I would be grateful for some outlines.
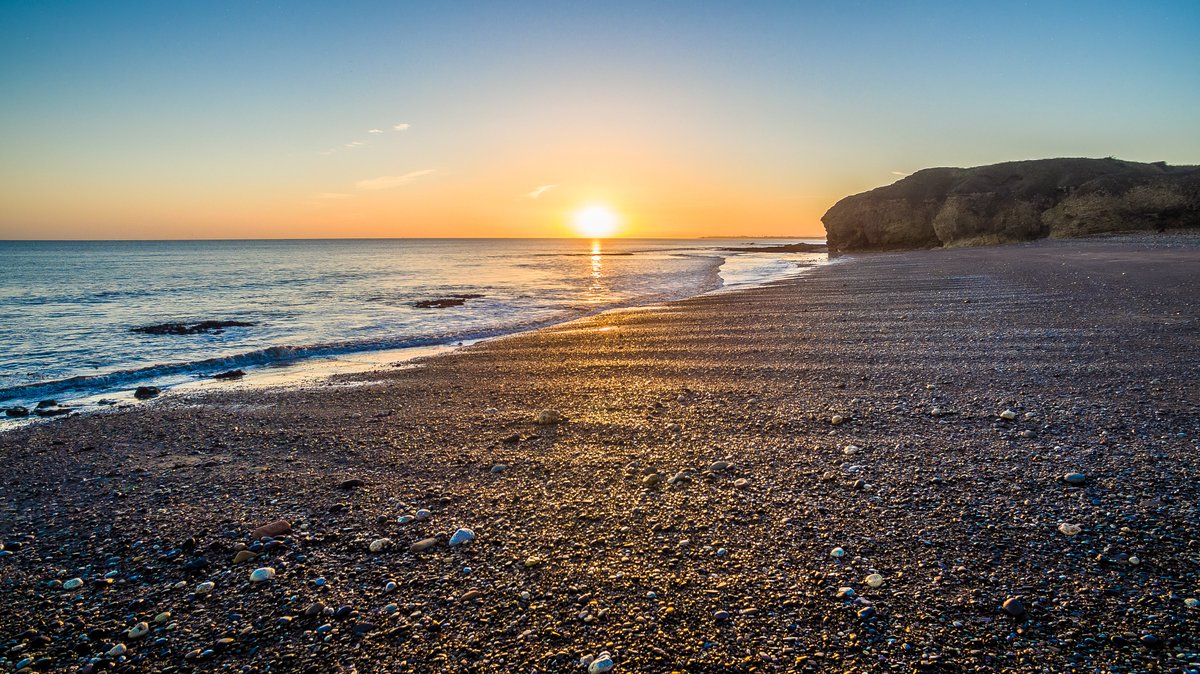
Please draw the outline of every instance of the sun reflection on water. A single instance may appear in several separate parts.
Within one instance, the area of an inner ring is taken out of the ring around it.
[[[591,263],[591,278],[590,291],[595,295],[602,295],[606,293],[602,283],[603,274],[603,261],[601,241],[597,239],[592,241],[590,261]],[[598,301],[602,298],[594,297],[592,301]]]

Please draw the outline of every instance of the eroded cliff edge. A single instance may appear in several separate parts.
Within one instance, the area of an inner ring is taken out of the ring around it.
[[[1109,158],[1105,159],[1050,159],[1009,162],[973,168],[933,168],[921,170],[890,185],[841,199],[823,217],[830,251],[881,250],[979,245],[1132,230],[1160,230],[1200,226],[1200,167],[1130,162]]]

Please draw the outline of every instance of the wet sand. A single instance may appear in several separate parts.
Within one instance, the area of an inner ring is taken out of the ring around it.
[[[649,309],[617,312],[476,345],[405,368],[341,377],[325,387],[168,396],[135,410],[58,420],[0,434],[4,472],[0,532],[0,667],[66,671],[461,671],[586,672],[581,660],[608,651],[617,672],[796,671],[1179,672],[1200,669],[1200,593],[1200,311],[1200,238],[1175,236],[1042,242],[989,248],[860,255],[770,287],[704,296]],[[293,530],[265,543],[251,541],[252,529],[283,518]],[[565,416],[563,423],[535,425],[535,414],[548,408]],[[474,541],[448,546],[457,528],[471,529]],[[249,582],[258,567],[274,568],[273,580]],[[431,548],[412,553],[411,544],[432,537]]]

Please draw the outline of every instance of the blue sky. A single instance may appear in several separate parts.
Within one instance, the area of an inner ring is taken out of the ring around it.
[[[77,237],[138,237],[364,235],[554,235],[565,212],[596,199],[621,212],[642,234],[814,233],[821,213],[841,196],[891,182],[900,174],[935,165],[967,166],[1021,158],[1112,155],[1136,161],[1200,162],[1200,2],[622,3],[80,3],[6,3],[0,10],[0,148],[0,239],[54,231]],[[555,185],[536,199],[521,198],[542,185]]]

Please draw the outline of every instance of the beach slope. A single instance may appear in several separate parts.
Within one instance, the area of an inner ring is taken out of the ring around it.
[[[1199,242],[1182,236],[1049,241],[1000,247],[860,255],[765,288],[704,296],[655,308],[609,313],[541,331],[486,342],[410,367],[345,378],[315,389],[170,396],[133,411],[56,421],[0,435],[5,474],[0,511],[0,659],[58,671],[565,671],[606,670],[605,650],[618,671],[1182,671],[1200,660],[1200,611],[1185,601],[1200,594],[1200,395]],[[250,532],[279,519],[292,529],[262,543]],[[451,546],[449,537],[461,528],[475,539]],[[250,582],[259,567],[273,568],[273,579]]]

